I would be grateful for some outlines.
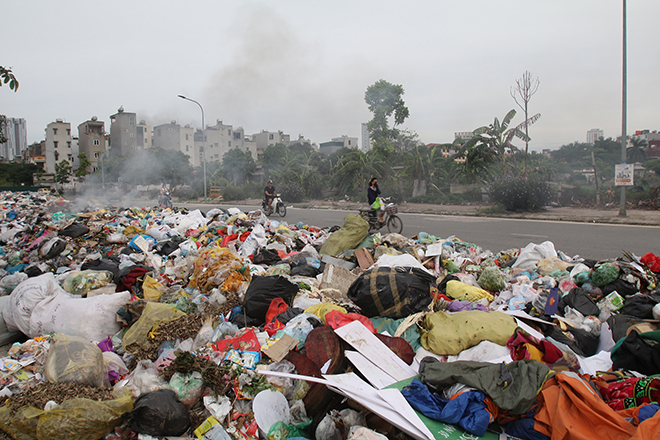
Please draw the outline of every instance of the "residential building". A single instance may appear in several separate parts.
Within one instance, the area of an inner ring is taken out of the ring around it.
[[[138,148],[136,117],[136,113],[125,112],[121,106],[117,113],[110,116],[111,123],[110,132],[110,154],[115,155],[123,155],[130,151]]]
[[[327,156],[332,154],[342,148],[353,148],[358,149],[359,146],[357,137],[351,137],[344,135],[340,137],[333,138],[330,142],[321,143],[319,147],[320,153]]]
[[[366,153],[368,151],[372,149],[370,135],[368,128],[368,124],[366,123],[362,123],[361,126],[361,142],[360,147],[361,151]]]
[[[466,141],[468,141],[474,137],[474,132],[470,131],[466,131],[468,132],[455,132],[454,135],[454,139],[460,139]]]
[[[71,124],[60,119],[56,119],[56,121],[48,124],[45,133],[45,147],[46,163],[45,172],[51,174],[55,174],[55,165],[61,161],[66,160],[73,164],[73,155],[71,129]]]
[[[443,158],[445,158],[450,157],[454,155],[458,152],[456,148],[451,144],[443,144],[431,143],[426,145],[429,148],[433,148],[435,147],[441,154]]]
[[[152,130],[151,126],[147,125],[145,120],[141,120],[136,127],[136,131],[137,147],[139,149],[152,148]]]
[[[204,131],[206,139],[205,141],[206,149],[206,162],[217,161],[222,162],[223,155],[232,148],[243,143],[242,134],[240,139],[234,140],[234,131],[232,125],[225,125],[222,120],[218,119],[215,126],[206,126]]]
[[[84,153],[91,164],[87,171],[92,173],[98,170],[100,165],[101,156],[106,153],[106,147],[105,143],[106,135],[103,121],[99,121],[97,117],[93,116],[92,118],[78,125],[78,147],[80,153]],[[75,156],[77,160],[77,153]]]
[[[647,129],[648,130],[640,130],[636,131],[632,138],[638,138],[642,139],[646,141],[648,145],[645,151],[648,158],[660,158],[660,133],[656,130],[651,131]]]
[[[592,129],[587,132],[586,138],[586,142],[593,145],[598,140],[602,138],[604,138],[604,134],[603,130],[597,129]]]
[[[7,139],[7,142],[0,144],[0,159],[12,161],[23,156],[23,151],[27,150],[27,135],[26,120],[22,118],[14,118],[6,117],[5,121],[5,125],[2,130],[4,135]]]
[[[46,143],[44,139],[42,141],[31,144],[28,147],[23,153],[23,158],[24,162],[36,164],[38,166],[46,173],[46,156],[45,147]]]
[[[257,150],[260,155],[268,146],[274,145],[278,143],[282,143],[287,146],[290,145],[290,135],[282,133],[282,131],[272,132],[265,130],[263,130],[259,133],[251,135],[252,140],[256,142]]]
[[[167,124],[158,125],[154,127],[153,131],[152,144],[154,148],[160,148],[170,150],[180,151],[190,157],[190,161],[193,166],[199,165],[195,161],[194,153],[195,147],[194,137],[195,133],[193,128],[188,124],[182,127],[174,120]]]

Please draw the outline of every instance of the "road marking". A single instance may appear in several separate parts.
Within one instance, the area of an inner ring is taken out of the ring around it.
[[[546,235],[542,235],[524,234],[520,234],[512,233],[511,235],[516,237],[527,238],[547,238],[550,237]]]

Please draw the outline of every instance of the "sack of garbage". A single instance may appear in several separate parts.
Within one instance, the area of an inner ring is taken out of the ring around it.
[[[424,270],[418,268],[392,267],[373,267],[358,277],[350,286],[347,294],[348,298],[361,308],[363,314],[368,317],[380,316],[396,319],[403,318],[426,309],[432,301],[430,290],[431,284],[435,282],[435,277]]]
[[[135,402],[133,410],[121,416],[128,422],[128,427],[137,433],[160,437],[163,436],[179,436],[185,433],[190,427],[190,420],[188,412],[184,404],[179,401],[175,393],[171,390],[167,389],[163,389],[141,395]]]
[[[130,298],[130,292],[115,293],[110,295],[99,295],[92,298],[81,298],[70,294],[62,289],[57,282],[51,272],[36,277],[29,278],[16,287],[10,297],[9,302],[3,311],[3,315],[9,331],[19,331],[32,338],[40,335],[52,333],[63,333],[69,335],[85,337],[90,340],[100,341],[120,331],[120,325],[116,319],[116,313]]]
[[[49,410],[44,410],[29,406],[22,407],[11,417],[11,407],[5,406],[0,411],[0,418],[3,429],[7,427],[11,428],[13,438],[35,438],[39,440],[57,440],[61,439],[74,440],[82,440],[102,438],[109,433],[123,421],[121,415],[133,409],[133,402],[129,391],[125,388],[117,388],[112,392],[116,397],[111,400],[100,401],[83,398],[75,398],[67,400]]]
[[[322,246],[319,253],[325,255],[334,256],[340,254],[346,249],[354,249],[365,239],[368,234],[368,230],[369,226],[366,220],[356,214],[348,214],[344,220],[344,226],[330,235]]]
[[[292,283],[284,277],[280,276],[255,276],[248,287],[243,304],[245,315],[252,318],[258,319],[262,322],[265,322],[265,318],[272,300],[276,298],[282,298],[287,304],[291,304],[292,300],[295,296],[299,289],[297,285]]]
[[[53,383],[62,383],[69,382],[97,387],[104,387],[105,369],[102,351],[98,346],[81,337],[62,334],[57,334],[53,339],[49,348],[44,367],[44,373],[47,380]]]

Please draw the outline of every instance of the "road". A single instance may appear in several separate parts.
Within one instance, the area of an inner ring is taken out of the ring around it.
[[[446,238],[453,235],[464,241],[476,244],[495,253],[501,250],[523,247],[530,243],[541,243],[548,240],[554,243],[556,250],[561,251],[572,257],[578,255],[584,258],[596,260],[621,257],[623,249],[640,256],[648,252],[660,255],[660,228],[647,226],[595,224],[555,221],[547,221],[422,214],[410,214],[400,213],[404,225],[403,236],[412,237],[423,231],[438,237]],[[342,226],[344,217],[351,211],[316,209],[288,208],[286,217],[272,216],[272,219],[293,224],[299,222],[324,228],[336,225]],[[199,209],[204,213],[213,207],[230,208],[232,205],[176,204],[189,209]],[[240,205],[238,208],[246,212],[259,207]],[[381,232],[388,232],[385,228]]]

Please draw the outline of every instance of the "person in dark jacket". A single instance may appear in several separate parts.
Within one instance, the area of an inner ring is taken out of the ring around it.
[[[368,200],[369,205],[371,206],[376,199],[381,193],[381,192],[378,186],[378,179],[374,177],[370,180],[369,185],[367,192]]]

